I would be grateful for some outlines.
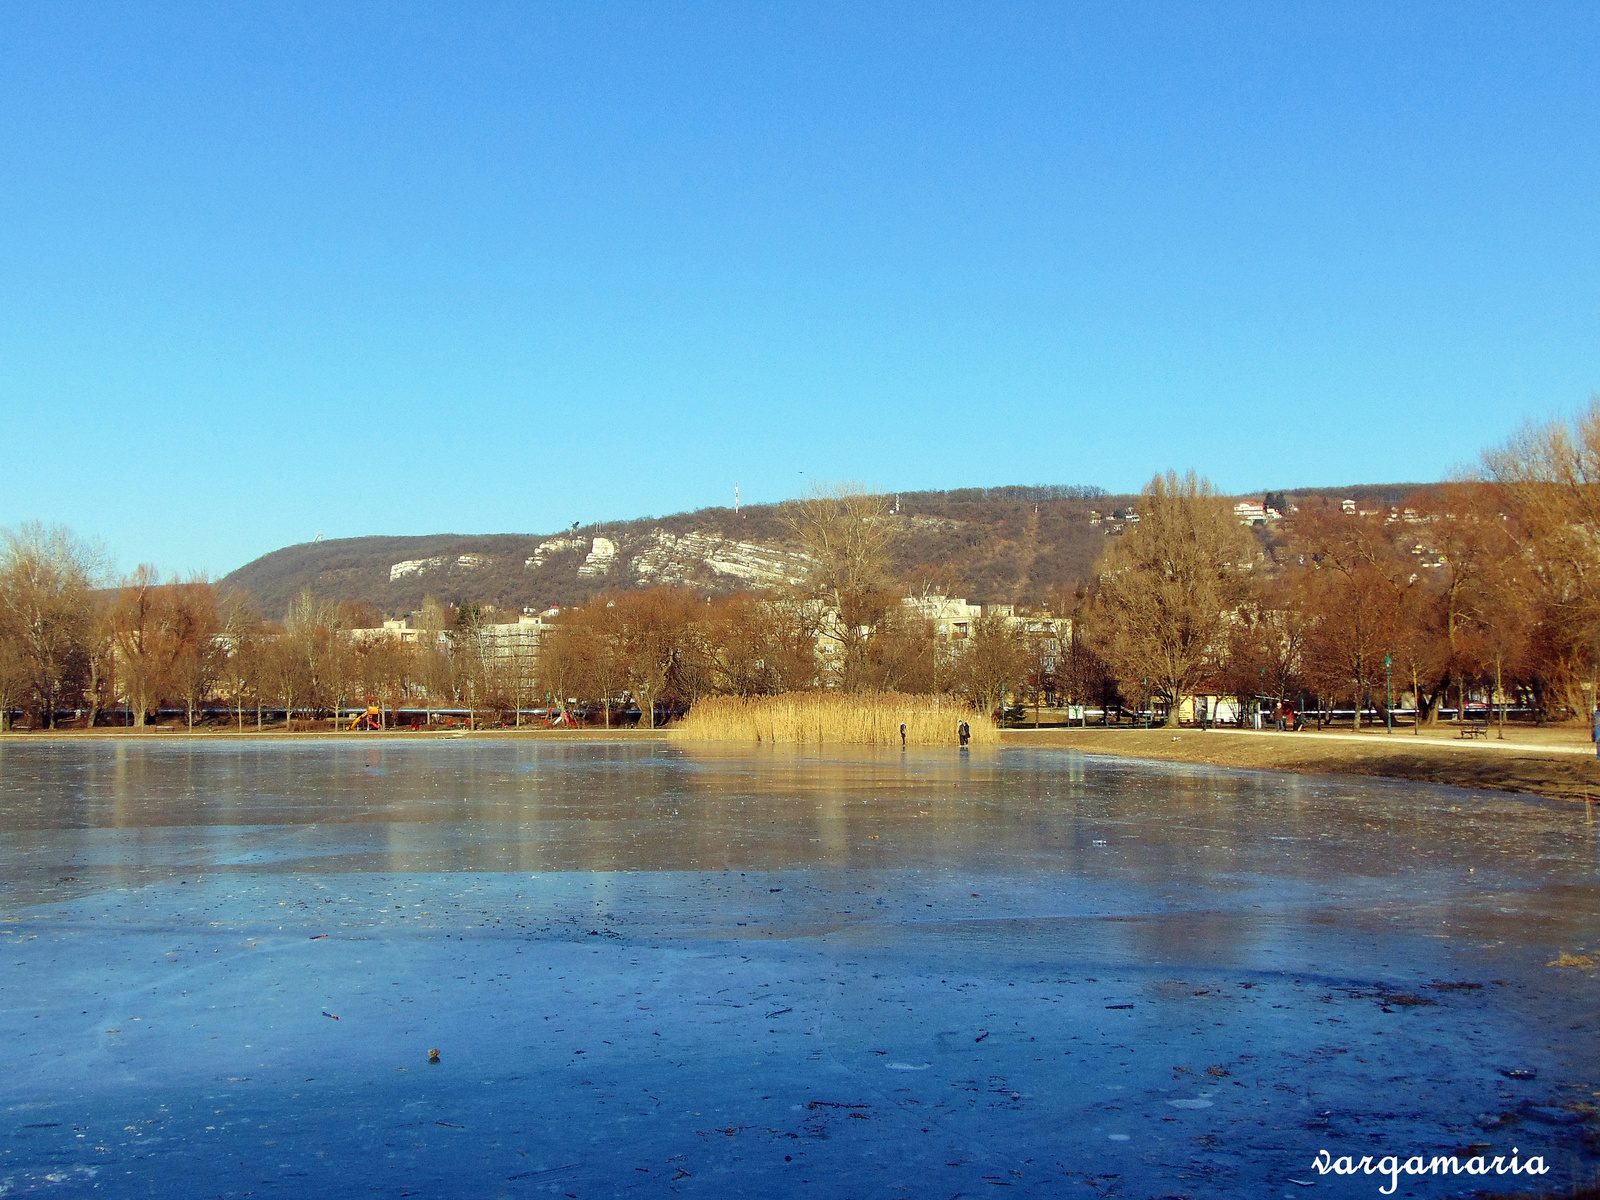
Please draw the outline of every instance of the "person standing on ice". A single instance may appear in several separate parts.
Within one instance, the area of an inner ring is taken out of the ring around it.
[[[958,728],[959,743],[962,748],[966,748],[970,742],[971,734],[970,726],[966,721],[962,721]]]

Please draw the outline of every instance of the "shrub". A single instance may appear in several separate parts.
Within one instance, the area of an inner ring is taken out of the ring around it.
[[[674,736],[686,740],[762,742],[777,744],[866,744],[892,746],[900,743],[900,724],[905,723],[907,745],[957,745],[960,722],[969,723],[973,744],[997,744],[999,730],[989,717],[980,716],[967,703],[947,696],[888,693],[849,694],[808,692],[749,698],[718,696],[699,700],[674,730]]]

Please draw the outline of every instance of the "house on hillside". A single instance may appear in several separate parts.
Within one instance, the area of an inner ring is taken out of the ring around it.
[[[1233,508],[1234,516],[1243,524],[1252,526],[1270,524],[1281,519],[1283,515],[1279,508],[1272,506],[1263,501],[1259,502],[1246,500],[1236,502]]]

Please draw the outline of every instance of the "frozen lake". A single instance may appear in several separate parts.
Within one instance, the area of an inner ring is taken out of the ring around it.
[[[1553,1170],[1541,1179],[1401,1178],[1398,1195],[1451,1196],[1592,1178],[1599,1144],[1580,1107],[1600,1100],[1600,995],[1594,970],[1546,965],[1563,955],[1600,957],[1597,827],[1582,806],[1392,782],[1131,763],[1047,750],[735,754],[645,741],[271,739],[267,741],[0,741],[0,913],[7,954],[0,977],[0,1088],[6,1120],[0,1195],[952,1197],[1007,1187],[1038,1196],[1214,1197],[1377,1196],[1386,1179],[1315,1174],[1313,1155],[1541,1154]]]

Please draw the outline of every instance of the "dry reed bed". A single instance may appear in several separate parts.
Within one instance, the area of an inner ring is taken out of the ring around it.
[[[672,732],[680,739],[706,741],[761,742],[776,744],[847,744],[900,745],[900,724],[905,723],[907,744],[951,746],[957,744],[959,723],[968,722],[973,744],[998,744],[1000,734],[992,719],[978,715],[968,704],[943,695],[791,693],[767,697],[711,697],[698,701]]]

